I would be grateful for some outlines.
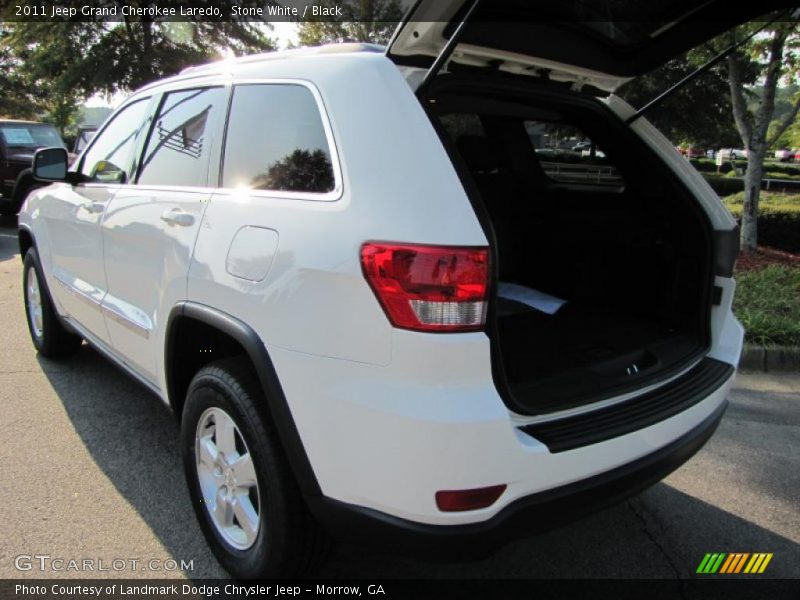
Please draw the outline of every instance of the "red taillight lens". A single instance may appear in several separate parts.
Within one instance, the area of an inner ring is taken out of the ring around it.
[[[505,490],[507,486],[504,484],[482,488],[463,490],[439,491],[435,495],[436,503],[439,510],[446,512],[452,512],[474,510],[485,508],[492,505],[502,494]]]
[[[392,324],[397,327],[414,330],[447,332],[479,330],[484,326],[489,275],[487,248],[458,247],[446,247],[369,242],[361,247],[361,264],[365,276]]]

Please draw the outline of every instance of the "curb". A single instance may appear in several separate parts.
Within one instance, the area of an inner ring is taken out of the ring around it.
[[[800,347],[768,347],[756,345],[745,344],[739,362],[739,369],[743,371],[782,372],[800,372]]]

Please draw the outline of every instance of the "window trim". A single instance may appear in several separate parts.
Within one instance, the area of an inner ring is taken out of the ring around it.
[[[112,112],[98,129],[90,142],[83,150],[75,163],[72,172],[80,174],[84,166],[86,156],[111,124],[119,115],[134,104],[141,102],[145,103],[145,114],[140,124],[145,125],[149,135],[151,125],[146,125],[148,120],[153,118],[153,101],[159,94],[154,95],[134,96],[129,98]],[[127,167],[138,172],[142,131],[140,129],[134,141],[134,147],[131,157],[131,162]],[[134,178],[130,177],[126,183],[105,183],[93,181],[82,181],[76,185],[87,187],[102,187],[107,188],[112,187],[131,186]]]
[[[221,164],[215,158],[220,160],[224,151],[224,141],[227,125],[227,117],[230,106],[232,91],[232,87],[229,81],[206,80],[187,86],[171,86],[160,89],[152,96],[155,100],[153,109],[149,117],[150,122],[145,136],[137,150],[134,178],[128,184],[138,189],[195,192],[212,192],[218,190],[211,178],[215,173],[219,181]],[[140,183],[144,159],[160,112],[170,94],[213,88],[222,89],[226,95],[220,104],[222,112],[216,125],[216,134],[223,134],[219,138],[220,142],[215,137],[210,147],[205,181],[203,185],[173,185],[150,183]],[[221,144],[217,153],[216,144]]]
[[[234,77],[231,82],[231,92],[227,115],[225,121],[225,130],[222,141],[218,179],[218,186],[215,190],[215,194],[240,196],[244,194],[251,197],[291,199],[332,202],[342,198],[344,190],[343,177],[339,155],[328,113],[321,94],[316,86],[308,80],[291,78],[238,78]],[[223,180],[228,132],[235,88],[242,85],[299,85],[310,91],[315,101],[323,128],[330,155],[334,178],[334,189],[328,192],[294,191],[223,187]]]

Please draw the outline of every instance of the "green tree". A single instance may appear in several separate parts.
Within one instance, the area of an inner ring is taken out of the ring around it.
[[[168,21],[144,17],[140,18],[126,17],[120,22],[104,22],[99,16],[97,21],[65,22],[52,21],[5,23],[7,45],[16,61],[15,72],[19,77],[33,79],[41,88],[70,90],[78,97],[86,97],[99,93],[111,94],[129,91],[157,79],[178,73],[185,67],[215,59],[228,49],[237,55],[275,49],[275,42],[264,34],[264,25],[246,22]],[[156,0],[135,0],[126,4],[143,8],[156,7]],[[214,5],[211,0],[198,1],[194,5]],[[116,4],[121,8],[125,2],[117,0]]]
[[[777,130],[783,121],[792,109],[793,104],[793,100],[800,92],[800,86],[793,84],[781,86],[776,90],[775,110],[768,130],[767,138],[775,140],[771,148],[773,150],[784,148],[800,148],[800,123],[796,118],[782,134],[778,136],[775,135]]]
[[[82,23],[54,22],[46,24],[34,24],[33,28],[41,34],[41,38],[30,38],[19,33],[27,24],[15,24],[11,26],[8,38],[10,51],[13,55],[15,66],[13,73],[24,99],[30,108],[28,116],[36,116],[54,124],[64,136],[65,131],[73,122],[78,113],[80,104],[86,97],[87,93],[76,86],[72,70],[75,64],[75,44],[81,42],[80,30]]]
[[[800,121],[796,120],[779,136],[776,139],[775,132],[780,126],[780,121],[776,119],[771,122],[768,132],[768,137],[776,140],[772,148],[779,149],[785,148],[790,149],[796,149],[800,148]]]
[[[317,0],[316,5],[328,8],[339,8],[342,15],[338,21],[329,21],[323,16],[302,22],[299,27],[298,34],[299,45],[310,46],[328,43],[357,42],[380,44],[387,44],[404,13],[397,0]]]
[[[692,146],[704,148],[716,148],[738,145],[738,135],[731,114],[731,103],[726,74],[720,70],[713,70],[700,76],[648,111],[645,116],[676,145],[685,143]],[[636,78],[620,89],[620,96],[636,108],[640,108],[698,68],[705,61],[693,51],[676,58],[650,73]],[[687,107],[697,107],[697,110],[687,110]]]
[[[321,192],[330,191],[334,186],[334,176],[330,160],[324,151],[318,149],[311,151],[298,148],[272,165],[266,172],[256,176],[250,184],[256,189],[287,190],[300,190],[304,189]]]
[[[30,100],[30,95],[33,91],[28,81],[21,77],[20,61],[11,50],[9,43],[9,38],[12,29],[0,22],[0,74],[0,117],[9,118],[31,118],[36,116],[36,109]]]
[[[741,235],[741,244],[744,251],[753,252],[757,246],[757,219],[761,182],[764,171],[764,160],[768,151],[794,122],[800,109],[800,94],[795,94],[783,116],[771,127],[776,111],[776,92],[781,81],[788,83],[800,74],[800,66],[797,59],[797,51],[800,47],[800,25],[795,21],[778,21],[739,49],[728,56],[725,64],[727,72],[734,119],[742,142],[749,153],[745,177],[745,197],[742,214]],[[712,49],[717,50],[740,39],[752,32],[756,24],[747,24],[733,30],[711,43]]]

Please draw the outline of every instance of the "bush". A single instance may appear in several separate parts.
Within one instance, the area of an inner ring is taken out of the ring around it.
[[[760,195],[759,204],[760,213],[769,212],[800,212],[800,194],[785,194],[766,191],[762,191]],[[723,198],[723,202],[736,216],[740,216],[745,197],[744,191]]]
[[[789,195],[762,191],[759,199],[758,239],[760,244],[770,246],[787,252],[800,253],[800,194]],[[740,223],[744,200],[744,191],[725,197],[723,202],[737,219]]]
[[[791,173],[787,173],[784,171],[770,170],[764,174],[764,178],[779,179],[784,179],[795,180],[800,181],[800,171],[796,171]],[[772,169],[772,166],[769,167]]]
[[[694,158],[689,161],[695,168],[697,170],[702,173],[717,173],[718,171],[715,160],[706,158]],[[725,161],[719,168],[719,173],[725,174],[733,170],[733,167],[729,161]],[[747,165],[746,161],[740,160],[736,161],[736,167],[745,170]]]
[[[731,171],[726,175],[720,175],[709,173],[702,173],[702,175],[721,198],[744,190],[744,181],[742,177],[737,177],[735,173]],[[771,190],[778,190],[787,191],[796,190],[800,191],[800,179],[791,179],[782,183],[770,184]],[[766,182],[762,182],[762,189],[766,186]],[[785,177],[781,176],[782,180]]]
[[[744,190],[744,183],[742,179],[707,173],[703,173],[702,175],[718,195],[722,197],[737,193]]]
[[[792,163],[769,162],[765,162],[765,167],[768,168],[771,173],[793,176],[800,176],[800,164]]]
[[[800,268],[795,267],[771,265],[759,270],[736,273],[737,289],[734,298],[734,312],[745,328],[747,341],[756,344],[767,345],[800,346],[800,274]]]
[[[766,176],[779,179],[786,178],[800,177],[800,163],[784,163],[767,160],[764,167],[769,171]],[[734,171],[734,167],[729,160],[724,161],[718,170],[714,159],[700,158],[694,158],[689,161],[700,173],[727,174]],[[735,167],[743,173],[747,167],[747,160],[734,160]]]

